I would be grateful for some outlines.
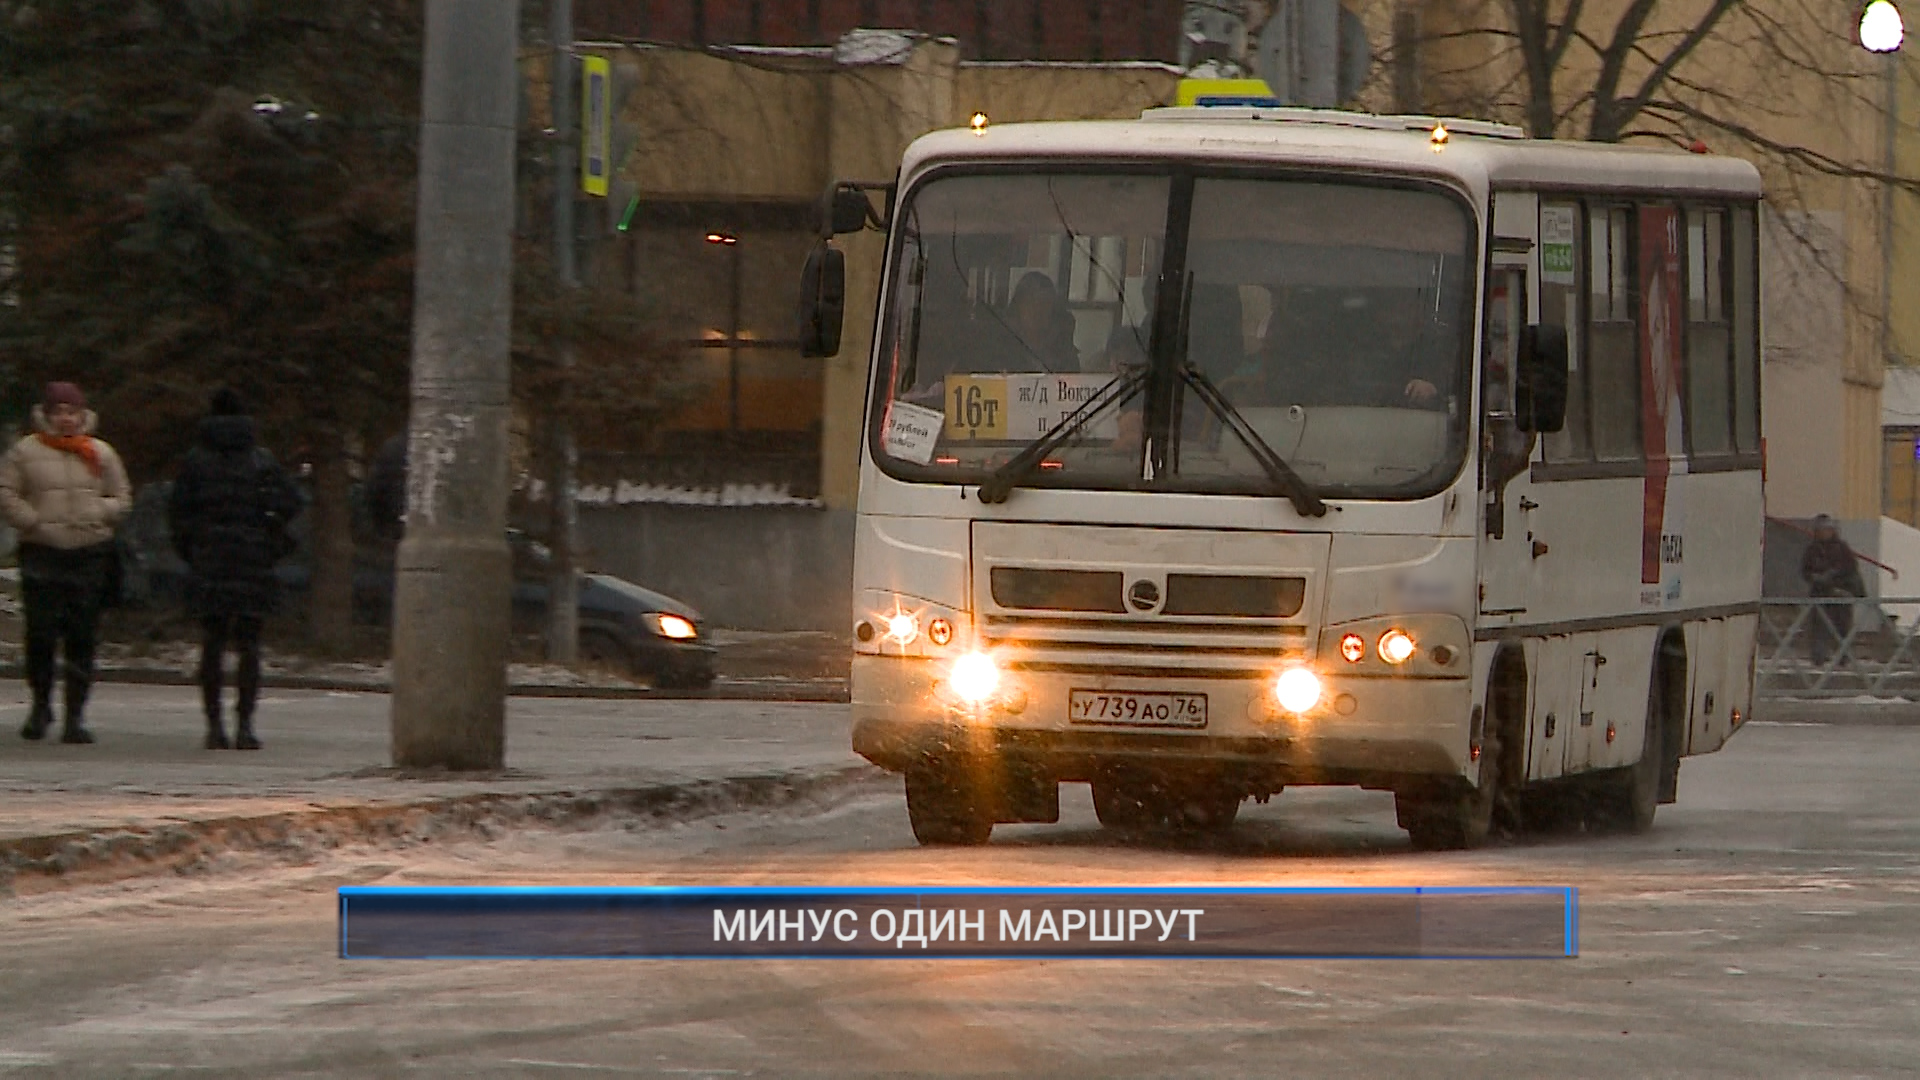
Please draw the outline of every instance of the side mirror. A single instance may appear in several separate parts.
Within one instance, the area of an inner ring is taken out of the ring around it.
[[[861,232],[874,214],[867,193],[853,186],[835,185],[830,194],[825,223],[828,227],[831,235]]]
[[[1520,344],[1521,361],[1515,388],[1515,421],[1521,431],[1545,433],[1558,432],[1564,427],[1569,383],[1569,347],[1565,327],[1533,323],[1523,329]]]
[[[808,359],[837,356],[841,341],[845,302],[845,269],[843,253],[823,242],[810,252],[803,268],[800,307],[800,338],[802,355]]]

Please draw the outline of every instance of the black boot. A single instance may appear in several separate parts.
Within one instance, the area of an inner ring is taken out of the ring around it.
[[[258,750],[263,747],[254,730],[252,716],[248,714],[241,714],[238,718],[238,725],[234,745],[237,750]]]
[[[30,632],[27,643],[26,656],[27,677],[32,703],[29,714],[21,731],[23,739],[38,742],[53,725],[54,717],[50,704],[53,694],[55,671],[55,663],[51,644]]]
[[[207,713],[207,730],[204,747],[209,750],[223,750],[230,749],[232,745],[226,733],[220,711],[217,706]]]
[[[29,741],[40,741],[54,722],[52,710],[44,699],[37,699],[33,703],[21,732],[22,738]]]
[[[65,681],[65,714],[61,742],[69,744],[91,744],[95,742],[93,735],[84,727],[84,711],[91,681],[89,676],[76,673],[70,670]]]

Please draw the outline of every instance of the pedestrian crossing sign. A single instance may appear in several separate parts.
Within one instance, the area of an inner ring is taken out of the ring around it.
[[[598,197],[608,196],[612,167],[611,65],[605,57],[588,56],[583,58],[582,95],[581,187],[586,194]]]

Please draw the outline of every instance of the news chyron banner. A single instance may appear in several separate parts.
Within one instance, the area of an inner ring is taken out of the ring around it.
[[[1547,959],[1577,956],[1577,894],[1572,888],[979,888],[353,888],[339,889],[342,959],[738,958],[1360,958]]]

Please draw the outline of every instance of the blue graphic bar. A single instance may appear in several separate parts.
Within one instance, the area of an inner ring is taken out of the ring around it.
[[[1544,959],[1577,957],[1577,891],[1570,887],[1368,887],[1338,888],[1166,887],[993,888],[968,886],[915,888],[513,888],[340,888],[340,954],[343,959],[542,959],[575,958],[685,959],[940,958]]]

